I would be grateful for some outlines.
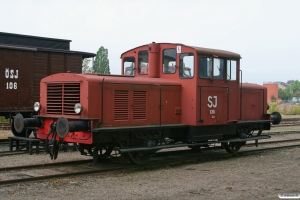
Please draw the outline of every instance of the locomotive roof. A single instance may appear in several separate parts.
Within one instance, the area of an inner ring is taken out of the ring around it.
[[[93,57],[97,54],[92,53],[75,51],[71,51],[70,48],[70,44],[71,40],[60,39],[52,38],[41,37],[26,35],[7,33],[0,32],[0,48],[13,49],[19,50],[34,51],[38,51],[57,52],[73,54],[81,54],[83,58],[88,58]]]
[[[240,59],[242,57],[238,54],[233,52],[222,50],[212,49],[200,47],[189,46],[195,49],[197,53],[202,54],[216,56],[227,57]]]
[[[222,50],[214,49],[199,47],[192,46],[186,45],[179,43],[156,43],[159,44],[166,44],[179,45],[184,46],[195,49],[195,50],[197,53],[206,55],[215,56],[225,57],[239,59],[241,58],[240,54],[228,51]],[[122,54],[121,56],[126,53],[132,50],[147,46],[149,45],[147,44],[145,45],[139,46],[135,48],[129,50],[123,53]]]

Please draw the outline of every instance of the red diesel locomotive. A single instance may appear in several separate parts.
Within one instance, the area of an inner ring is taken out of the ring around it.
[[[78,143],[81,154],[91,154],[95,164],[100,156],[109,156],[114,149],[133,163],[140,164],[147,162],[154,152],[161,149],[185,146],[196,148],[214,143],[220,143],[230,153],[236,153],[246,141],[266,139],[271,137],[267,135],[262,135],[262,131],[270,129],[270,123],[277,124],[281,121],[280,113],[267,114],[268,107],[267,100],[267,89],[261,85],[241,83],[240,54],[221,50],[202,48],[173,43],[152,43],[140,46],[125,52],[121,55],[122,63],[122,75],[82,74],[62,73],[48,76],[41,80],[40,87],[40,102],[34,103],[34,108],[39,114],[34,118],[24,118],[19,114],[15,117],[14,124],[16,131],[20,132],[26,127],[37,127],[37,137],[48,142],[51,158],[57,159],[59,142]]]

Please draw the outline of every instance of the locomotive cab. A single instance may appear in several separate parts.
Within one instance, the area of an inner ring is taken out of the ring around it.
[[[154,43],[136,48],[122,54],[122,72],[127,75],[130,74],[136,77],[150,78],[171,79],[180,83],[182,87],[181,104],[182,115],[181,120],[182,124],[187,124],[191,126],[196,126],[219,125],[235,122],[240,119],[240,100],[239,63],[240,55],[235,53],[225,51],[186,46],[181,44],[160,43],[160,44]],[[142,63],[147,62],[147,73],[142,72]]]
[[[239,54],[227,51],[188,46],[182,44],[156,43],[151,44],[135,48],[122,54],[122,71],[126,71],[127,62],[131,60],[130,66],[132,70],[137,72],[133,76],[148,78],[153,77],[163,79],[170,79],[178,81],[182,85],[181,104],[181,123],[190,126],[185,138],[191,142],[207,141],[211,139],[226,140],[233,138],[243,139],[250,136],[257,130],[259,136],[263,130],[269,130],[271,119],[278,114],[271,115],[267,114],[266,88],[259,86],[254,87],[240,82],[240,61],[241,57]],[[147,60],[149,73],[145,74],[133,66],[140,66],[140,60]]]

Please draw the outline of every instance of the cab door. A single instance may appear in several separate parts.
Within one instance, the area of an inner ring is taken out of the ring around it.
[[[199,62],[199,80],[198,84],[199,104],[199,113],[200,117],[198,121],[202,125],[211,125],[226,124],[228,119],[228,107],[230,86],[226,80],[225,65],[225,59],[206,57],[200,57]]]
[[[228,87],[214,87],[200,86],[200,121],[202,125],[204,125],[226,124],[226,123],[228,119]]]

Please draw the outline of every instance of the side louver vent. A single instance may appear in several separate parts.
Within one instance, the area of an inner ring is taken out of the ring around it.
[[[146,120],[146,91],[133,91],[133,120]]]
[[[114,120],[128,120],[128,114],[129,108],[128,101],[129,103],[128,93],[129,95],[128,91],[122,90],[115,90],[114,99]]]
[[[80,84],[78,83],[66,83],[64,84],[60,83],[58,84],[48,84],[47,89],[47,113],[50,114],[74,115],[77,115],[74,111],[74,107],[76,103],[80,103]]]

